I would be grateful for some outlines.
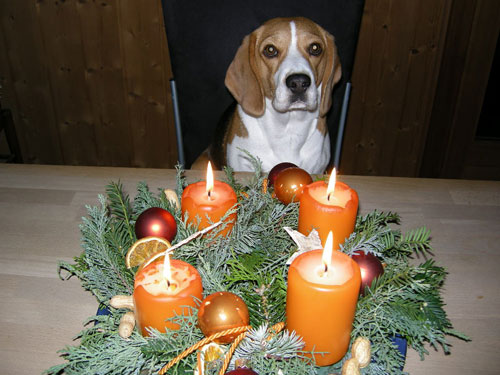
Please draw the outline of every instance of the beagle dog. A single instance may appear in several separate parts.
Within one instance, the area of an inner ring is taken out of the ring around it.
[[[313,174],[323,173],[330,162],[330,142],[326,121],[326,115],[332,104],[332,89],[341,77],[341,68],[333,36],[311,20],[299,17],[271,19],[245,37],[227,71],[225,84],[238,103],[227,110],[218,126],[213,144],[193,163],[192,169],[204,169],[209,159],[218,168],[228,165],[236,171],[253,171],[252,165],[244,149],[261,160],[263,170],[267,171],[280,162],[291,162]]]

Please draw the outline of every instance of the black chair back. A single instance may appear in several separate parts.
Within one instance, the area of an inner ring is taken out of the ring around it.
[[[342,67],[342,78],[334,90],[333,106],[328,116],[328,123],[331,139],[336,139],[344,93],[351,76],[359,30],[364,4],[364,0],[276,0],[213,0],[209,1],[177,0],[162,0],[164,17],[173,73],[177,89],[182,137],[184,141],[185,166],[189,167],[196,158],[211,142],[217,122],[224,111],[234,100],[224,84],[226,71],[244,37],[270,18],[300,16],[309,18],[331,33],[335,38]],[[332,140],[332,154],[335,146]]]

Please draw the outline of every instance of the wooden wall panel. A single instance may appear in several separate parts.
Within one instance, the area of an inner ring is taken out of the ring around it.
[[[59,135],[53,105],[53,100],[48,71],[48,62],[45,52],[44,41],[40,34],[37,11],[33,1],[23,1],[13,2],[0,0],[0,61],[1,99],[2,107],[12,109],[24,161],[30,163],[62,164],[64,162],[60,147]]]
[[[92,98],[91,103],[92,116],[96,124],[94,128],[96,138],[98,161],[101,165],[105,161],[112,165],[131,166],[131,158],[134,153],[129,121],[127,112],[125,75],[123,62],[121,58],[121,50],[119,32],[118,11],[115,3],[78,2],[77,6],[81,17],[81,32],[83,43],[83,51],[85,63],[85,69],[84,74],[89,97]]]
[[[36,163],[152,167],[173,167],[178,159],[169,86],[168,81],[171,75],[160,0],[131,1],[105,0],[14,1],[0,0],[2,44],[8,55],[0,61],[0,76],[5,87],[2,105],[13,110],[25,161]]]
[[[41,32],[48,64],[49,76],[62,153],[66,164],[96,165],[98,160],[97,153],[97,147],[92,114],[91,99],[88,92],[85,77],[85,65],[83,41],[80,29],[80,17],[75,1],[41,1],[36,3]]]
[[[131,133],[135,152],[132,166],[139,166],[178,156],[176,148],[167,146],[166,140],[175,139],[175,132],[172,119],[166,116],[171,107],[166,106],[171,103],[166,99],[169,92],[169,81],[170,67],[162,63],[169,54],[165,53],[166,40],[160,1],[156,0],[141,1],[129,0],[121,0],[120,5],[120,30],[127,81],[127,100],[131,125]]]
[[[395,0],[366,0],[352,81],[353,87],[345,135],[340,170],[346,174],[385,175],[416,176],[419,170],[422,151],[424,147],[428,121],[431,109],[450,5],[450,0],[399,1]]]

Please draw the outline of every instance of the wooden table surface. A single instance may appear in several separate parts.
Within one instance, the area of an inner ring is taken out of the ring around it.
[[[81,330],[84,319],[95,313],[97,305],[93,297],[82,289],[77,278],[62,282],[55,271],[59,260],[70,260],[81,252],[78,226],[86,212],[85,205],[97,205],[97,194],[103,193],[108,182],[120,180],[131,195],[135,194],[137,182],[146,181],[153,190],[158,187],[175,188],[175,174],[174,170],[23,165],[5,165],[0,165],[0,365],[0,374],[12,375],[39,374],[52,365],[63,362],[56,352],[72,342],[72,337]],[[468,374],[483,375],[500,373],[500,365],[497,361],[500,349],[500,182],[349,176],[340,178],[357,190],[360,198],[360,212],[365,213],[375,209],[396,211],[402,216],[402,230],[425,225],[431,230],[436,261],[449,271],[444,292],[448,315],[457,330],[467,333],[473,339],[469,344],[450,337],[452,354],[445,355],[430,348],[431,354],[423,361],[410,349],[405,369],[413,375],[447,374],[451,375]],[[188,172],[188,182],[196,179],[199,175]]]

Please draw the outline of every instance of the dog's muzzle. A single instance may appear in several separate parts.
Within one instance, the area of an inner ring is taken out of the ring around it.
[[[275,110],[279,112],[285,112],[293,110],[301,110],[312,111],[316,110],[318,103],[318,93],[311,74],[305,69],[301,69],[301,71],[296,72],[286,71],[289,69],[283,69],[283,71],[277,73],[277,77],[275,79],[277,83],[277,88],[275,92],[275,96],[272,103]]]
[[[286,107],[290,110],[298,109],[303,110],[314,110],[316,107],[316,97],[312,91],[312,82],[310,76],[304,73],[292,73],[286,77],[285,82],[286,89],[288,93],[286,94],[287,102]]]
[[[311,85],[311,80],[309,76],[305,74],[292,74],[286,78],[286,85],[289,90],[296,96],[303,95]]]

